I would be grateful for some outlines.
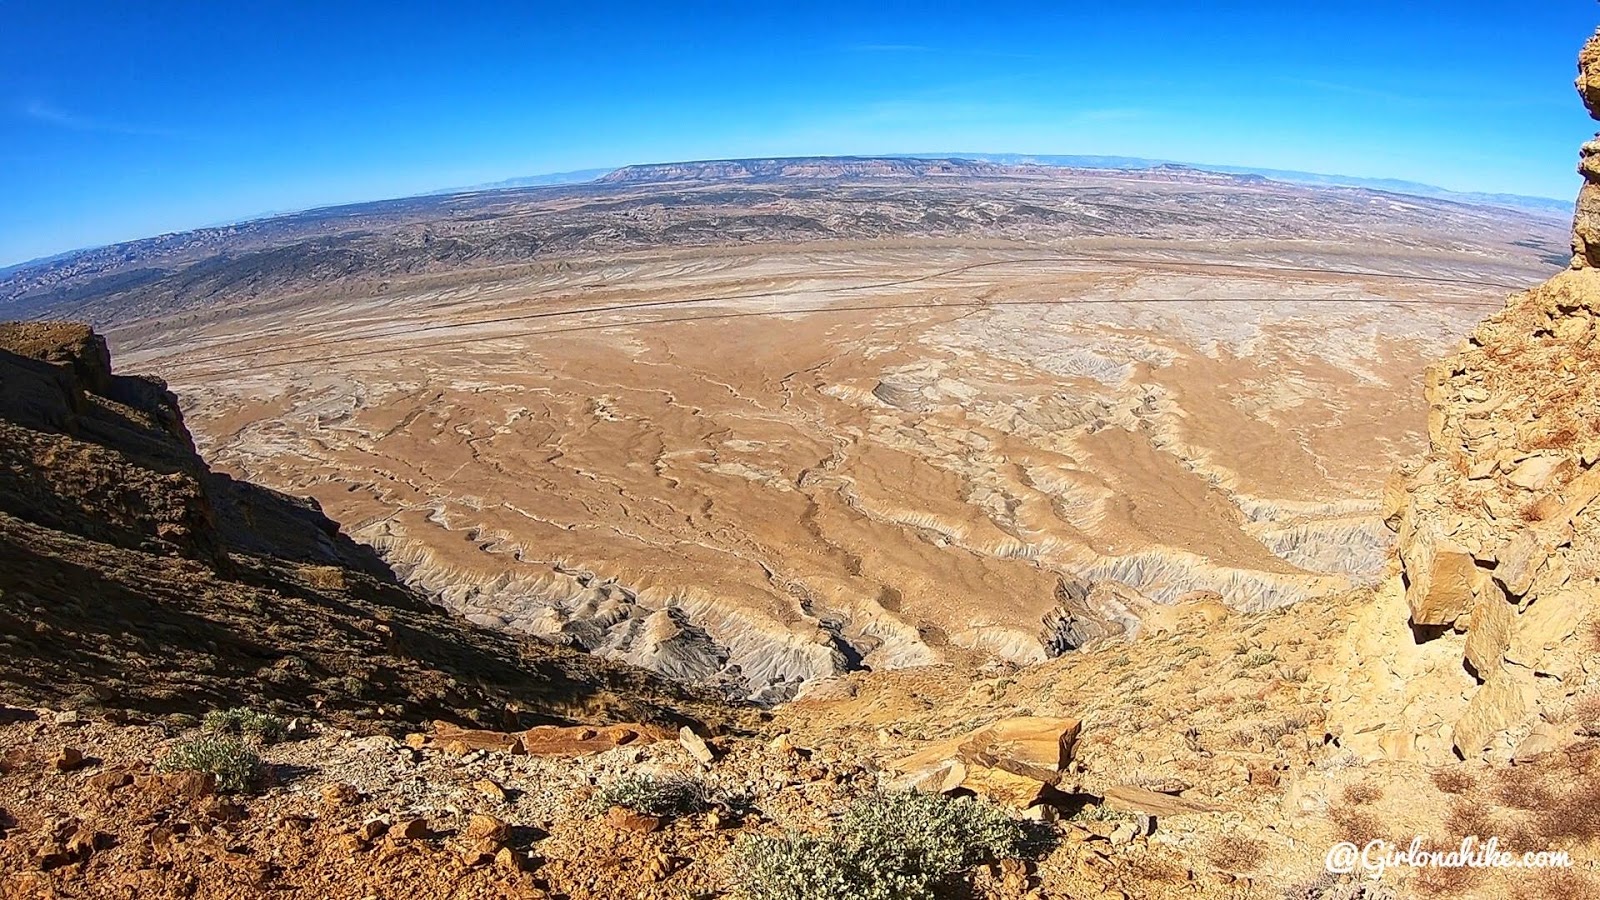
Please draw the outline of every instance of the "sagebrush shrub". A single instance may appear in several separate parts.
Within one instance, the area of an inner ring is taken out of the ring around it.
[[[965,869],[982,861],[1017,856],[1024,844],[1023,825],[994,805],[974,799],[954,799],[934,794],[908,793],[876,793],[860,800],[823,836],[792,834],[747,840],[737,849],[735,867],[740,890],[752,900],[932,900],[937,887]]]
[[[844,900],[871,896],[862,891],[860,875],[838,856],[834,842],[824,837],[791,833],[776,837],[745,837],[735,848],[734,868],[739,892],[752,900]]]
[[[189,771],[207,773],[216,777],[218,790],[228,793],[241,793],[249,791],[259,780],[263,766],[259,755],[245,743],[231,737],[213,734],[203,734],[175,744],[158,762],[158,768],[165,772]]]
[[[655,816],[683,815],[701,811],[711,806],[710,792],[702,781],[684,776],[659,777],[639,774],[627,774],[602,784],[592,797],[591,804],[598,812],[617,805],[637,813]]]
[[[205,714],[201,725],[206,732],[254,737],[265,743],[272,743],[282,739],[287,731],[287,725],[282,718],[272,714],[260,712],[244,706],[226,710],[213,710]]]

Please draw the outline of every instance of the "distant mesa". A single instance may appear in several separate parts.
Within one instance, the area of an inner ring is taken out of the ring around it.
[[[782,158],[699,161],[636,165],[620,168],[598,179],[603,184],[651,184],[667,182],[739,179],[808,178],[908,178],[938,176],[1002,176],[1017,168],[972,160],[871,157],[800,157]]]

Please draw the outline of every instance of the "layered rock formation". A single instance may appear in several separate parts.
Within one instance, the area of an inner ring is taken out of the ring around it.
[[[1459,351],[1430,367],[1427,378],[1429,452],[1386,491],[1385,519],[1399,534],[1397,571],[1353,629],[1354,650],[1341,661],[1335,705],[1349,741],[1366,752],[1397,756],[1527,757],[1571,742],[1584,732],[1582,709],[1600,701],[1600,632],[1595,629],[1600,596],[1600,389],[1600,269],[1595,225],[1600,179],[1594,165],[1600,144],[1583,148],[1584,186],[1576,207],[1573,268],[1516,297],[1477,328]],[[1600,116],[1600,37],[1598,32],[1580,54],[1578,88],[1592,115]]]
[[[1600,265],[1600,135],[1595,140],[1584,144],[1580,152],[1579,172],[1586,179],[1576,204],[1573,232],[1573,268],[1589,268]],[[1591,38],[1580,51],[1576,87],[1591,116],[1600,117],[1600,35]]]

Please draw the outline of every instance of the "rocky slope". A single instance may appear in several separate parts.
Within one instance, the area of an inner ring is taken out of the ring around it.
[[[174,397],[159,380],[113,375],[104,340],[84,326],[63,324],[0,324],[0,559],[0,702],[63,704],[161,715],[246,702],[370,726],[429,716],[464,721],[599,719],[687,721],[699,710],[721,720],[728,712],[694,692],[573,652],[468,626],[401,584],[369,548],[353,543],[313,504],[214,473],[196,454]]]
[[[1587,178],[1574,215],[1572,269],[1517,297],[1476,329],[1459,351],[1434,364],[1428,372],[1429,451],[1420,462],[1394,480],[1387,492],[1386,518],[1399,534],[1397,571],[1385,585],[1341,662],[1336,707],[1369,752],[1404,757],[1528,758],[1568,746],[1586,734],[1600,705],[1600,546],[1600,425],[1594,415],[1600,404],[1600,271],[1594,251],[1596,182],[1594,143],[1584,145],[1580,170]],[[1598,34],[1583,49],[1577,86],[1592,115],[1600,119],[1600,38]]]

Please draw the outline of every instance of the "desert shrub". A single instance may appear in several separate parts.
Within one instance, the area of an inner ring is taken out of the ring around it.
[[[1225,834],[1217,837],[1210,842],[1205,851],[1207,859],[1214,868],[1232,874],[1249,871],[1260,864],[1268,848],[1263,842],[1238,834]]]
[[[212,710],[203,717],[202,726],[205,731],[215,734],[236,735],[255,738],[264,743],[273,743],[282,739],[287,731],[287,725],[281,717],[244,707],[225,710]]]
[[[1431,778],[1434,785],[1442,792],[1454,795],[1462,794],[1471,790],[1474,784],[1474,780],[1472,776],[1458,769],[1440,769],[1432,773]]]
[[[1343,801],[1348,804],[1357,805],[1363,805],[1373,803],[1382,797],[1383,791],[1380,787],[1368,782],[1357,782],[1346,786],[1342,793]]]
[[[775,837],[746,837],[736,846],[734,867],[740,892],[752,900],[840,900],[868,896],[861,891],[860,876],[837,857],[835,843],[826,837],[790,833]]]
[[[937,887],[966,868],[983,861],[1011,857],[1021,852],[1026,838],[1022,823],[984,801],[915,793],[877,793],[856,802],[825,836],[790,834],[745,839],[736,850],[734,867],[742,893],[751,900],[932,900]]]
[[[1332,773],[1363,765],[1363,760],[1359,755],[1344,749],[1331,750],[1315,763],[1316,768],[1325,772]]]
[[[710,792],[702,781],[683,776],[660,777],[638,774],[627,774],[602,784],[591,799],[591,805],[597,812],[617,806],[642,814],[656,816],[682,815],[702,811],[711,805]]]
[[[250,790],[260,779],[262,764],[259,755],[246,744],[232,737],[214,734],[204,734],[175,744],[158,762],[158,768],[166,773],[186,771],[208,773],[216,777],[218,790],[229,793],[241,793]]]

